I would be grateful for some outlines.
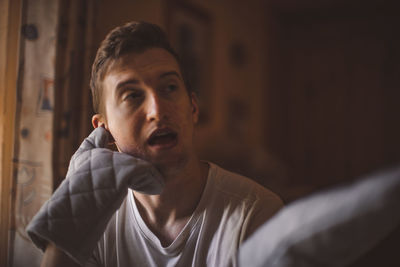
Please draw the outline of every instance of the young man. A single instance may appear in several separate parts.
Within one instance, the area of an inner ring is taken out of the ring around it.
[[[165,187],[160,195],[147,195],[131,190],[118,211],[111,220],[92,257],[85,266],[235,266],[237,250],[241,243],[276,212],[283,205],[276,195],[244,177],[226,171],[211,163],[200,161],[195,152],[193,141],[194,126],[198,119],[199,112],[195,94],[191,91],[178,59],[161,29],[157,25],[141,22],[132,22],[113,30],[102,43],[93,65],[91,86],[95,112],[92,121],[94,127],[104,127],[110,134],[119,151],[147,161],[153,164],[163,176]],[[70,259],[53,245],[49,245],[44,256],[43,265],[67,263]]]

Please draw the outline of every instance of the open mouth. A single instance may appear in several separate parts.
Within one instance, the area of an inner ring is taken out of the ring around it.
[[[169,129],[165,128],[166,129],[158,129],[153,132],[150,136],[148,140],[148,144],[151,146],[171,146],[175,144],[177,140],[177,133]]]

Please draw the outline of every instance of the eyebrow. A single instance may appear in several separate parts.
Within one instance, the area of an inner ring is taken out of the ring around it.
[[[125,81],[123,81],[117,84],[116,89],[120,92],[123,87],[129,84],[140,84],[140,81],[136,79],[129,79]],[[164,78],[168,76],[175,76],[181,80],[182,80],[182,78],[180,74],[176,71],[167,71],[169,72],[162,73],[159,77],[159,79]]]
[[[166,72],[162,74],[161,74],[159,78],[164,78],[164,77],[172,75],[177,77],[182,80],[182,78],[180,74],[178,72],[174,71],[168,71],[170,72]]]
[[[125,81],[123,81],[117,84],[116,89],[118,90],[125,86],[125,85],[130,84],[138,84],[140,83],[139,80],[135,79],[129,79]]]

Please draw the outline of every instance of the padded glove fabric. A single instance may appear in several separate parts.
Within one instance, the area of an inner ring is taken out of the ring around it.
[[[325,191],[297,201],[283,209],[245,241],[239,251],[239,266],[250,266],[257,267],[261,266],[276,267],[311,267],[328,266],[332,267],[347,266],[373,247],[400,225],[400,168],[376,174],[349,185]]]
[[[98,127],[83,142],[71,159],[66,178],[50,198],[41,208],[27,227],[27,232],[35,245],[44,251],[47,243],[51,241],[82,266],[91,255],[97,243],[104,231],[111,217],[120,206],[127,194],[129,188],[146,194],[159,194],[162,190],[164,184],[161,175],[150,163],[133,157],[127,154],[113,151],[104,147],[108,144],[109,134],[105,129]]]

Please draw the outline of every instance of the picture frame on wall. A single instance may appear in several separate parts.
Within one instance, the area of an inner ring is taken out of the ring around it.
[[[199,123],[200,127],[206,125],[210,122],[210,112],[212,108],[212,69],[213,65],[212,44],[212,23],[210,15],[202,9],[186,2],[175,0],[168,1],[167,16],[167,31],[171,44],[177,52],[180,58],[182,64],[183,70],[188,78],[190,86],[197,94],[199,98],[199,106],[200,110]]]

